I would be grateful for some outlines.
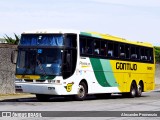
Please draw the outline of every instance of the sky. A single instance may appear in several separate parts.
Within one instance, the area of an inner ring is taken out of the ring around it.
[[[84,31],[93,31],[97,32],[104,33],[134,41],[149,42],[156,46],[160,46],[160,0],[0,0],[0,38],[2,38],[6,35],[13,37],[15,33],[19,35],[23,32],[30,30],[47,29],[64,29],[62,28],[68,29],[72,29]]]

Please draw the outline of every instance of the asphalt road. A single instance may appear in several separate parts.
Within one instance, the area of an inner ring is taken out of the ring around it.
[[[74,101],[74,100],[61,97],[62,98],[56,98],[52,99],[48,102],[38,102],[36,98],[33,96],[26,97],[20,98],[9,99],[5,100],[1,100],[0,105],[0,111],[153,111],[160,111],[160,90],[155,90],[157,91],[146,92],[142,94],[142,97],[130,98],[125,98],[120,95],[112,95],[112,97],[111,98],[103,99],[98,99],[94,96],[88,96],[86,100],[82,101]],[[118,118],[121,119],[128,119],[124,117],[122,118]],[[154,119],[159,119],[156,117],[154,117]],[[112,119],[107,117],[107,118],[104,119]],[[113,112],[113,114],[117,115],[116,114],[116,112],[115,113]],[[67,114],[69,113],[65,113],[63,114]],[[62,117],[64,116],[62,113]],[[75,119],[79,119],[81,118],[77,118]],[[59,119],[61,118],[56,118]],[[97,118],[92,118],[95,119]]]
[[[142,97],[128,98],[123,97],[120,95],[112,95],[112,97],[111,98],[103,99],[98,99],[94,96],[88,96],[86,100],[82,101],[75,101],[71,99],[60,97],[54,98],[52,99],[48,102],[38,102],[34,95],[27,97],[25,99],[24,95],[23,98],[14,98],[0,101],[0,111],[8,111],[15,110],[19,111],[23,110],[30,111],[30,110],[35,111],[39,110],[52,111],[160,111],[160,90],[155,90],[157,91],[148,92],[144,92],[142,95]]]

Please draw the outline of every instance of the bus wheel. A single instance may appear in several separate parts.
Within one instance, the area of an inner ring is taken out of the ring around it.
[[[87,87],[85,83],[83,82],[82,81],[79,85],[78,92],[76,96],[75,95],[75,99],[81,101],[85,99],[87,94]]]
[[[135,83],[132,83],[131,86],[129,94],[129,97],[134,98],[136,95],[136,87]]]
[[[50,95],[37,94],[36,93],[36,97],[38,101],[45,102],[49,101],[50,97]]]
[[[143,89],[142,84],[143,83],[139,83],[138,88],[137,86],[137,91],[136,95],[137,97],[141,97]]]

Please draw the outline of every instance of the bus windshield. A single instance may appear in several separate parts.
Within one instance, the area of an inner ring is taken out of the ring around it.
[[[27,75],[25,74],[32,75],[61,75],[61,71],[62,57],[62,53],[60,48],[39,48],[35,49],[31,48],[21,48],[20,50],[19,48],[18,59],[16,70],[16,74],[23,75]]]
[[[64,42],[63,43],[64,38],[63,40],[63,35],[61,34],[42,34],[44,35],[38,34],[22,34],[20,42],[20,45],[27,46],[63,46]]]

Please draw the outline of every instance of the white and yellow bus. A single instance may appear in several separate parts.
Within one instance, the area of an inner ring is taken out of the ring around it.
[[[154,50],[152,45],[147,43],[137,42],[133,42],[117,37],[105,34],[102,34],[94,32],[84,32],[73,30],[45,30],[43,31],[34,31],[26,32],[22,33],[19,45],[18,46],[18,54],[16,68],[16,91],[20,92],[29,93],[35,94],[38,100],[43,101],[50,99],[50,97],[59,96],[69,95],[74,96],[78,100],[84,100],[87,94],[94,94],[98,96],[107,96],[113,93],[122,93],[122,95],[126,95],[132,97],[137,97],[141,96],[142,92],[149,91],[154,89],[155,82],[154,81],[155,67]]]

